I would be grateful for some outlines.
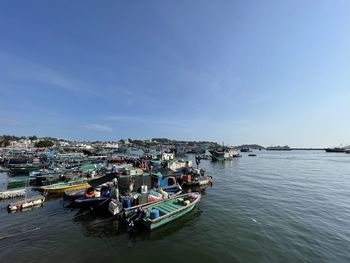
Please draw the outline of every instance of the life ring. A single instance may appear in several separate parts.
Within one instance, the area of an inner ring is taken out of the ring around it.
[[[90,194],[86,193],[85,194],[84,196],[87,198],[91,198],[95,196],[95,191],[91,192]]]
[[[91,198],[94,197],[96,193],[94,189],[89,188],[89,190],[88,188],[84,195],[86,199],[87,198]]]

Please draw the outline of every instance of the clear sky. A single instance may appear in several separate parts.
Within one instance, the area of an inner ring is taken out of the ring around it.
[[[160,0],[118,1],[62,1],[14,1],[1,1],[0,8],[0,134],[51,136],[62,138],[84,140],[116,140],[122,138],[145,139],[155,137],[190,140],[210,140],[233,145],[248,143],[313,147],[335,146],[350,143],[350,1],[331,0],[251,1]]]

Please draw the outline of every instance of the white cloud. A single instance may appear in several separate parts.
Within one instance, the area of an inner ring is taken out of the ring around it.
[[[90,124],[81,126],[81,127],[88,129],[99,131],[103,131],[110,132],[114,130],[110,127],[104,125],[96,124]]]

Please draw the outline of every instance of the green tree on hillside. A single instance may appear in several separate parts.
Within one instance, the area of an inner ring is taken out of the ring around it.
[[[35,144],[35,147],[42,148],[52,147],[54,144],[52,141],[48,140],[42,140],[38,142]]]

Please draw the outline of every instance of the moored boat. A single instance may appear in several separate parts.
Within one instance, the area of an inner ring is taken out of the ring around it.
[[[26,209],[27,208],[35,207],[36,206],[40,206],[44,203],[45,199],[45,197],[41,195],[40,195],[29,198],[27,198],[23,200],[17,202],[11,203],[7,206],[8,211],[13,212]]]
[[[238,151],[232,148],[226,147],[225,148],[218,150],[214,150],[208,151],[212,154],[211,155],[213,161],[218,161],[231,160],[236,157],[241,157],[241,156]]]
[[[100,208],[98,209],[108,211],[107,208],[108,210],[109,201],[112,199],[109,197],[105,197],[101,196],[103,197],[90,197],[92,198],[81,197],[74,200],[72,205],[75,207],[82,209],[95,209]]]
[[[45,167],[45,164],[41,163],[26,163],[24,164],[12,164],[8,165],[8,167],[11,173],[11,175],[15,176],[16,175],[29,175],[30,171],[31,172],[37,171]]]
[[[246,147],[243,147],[239,150],[242,152],[251,152],[250,148]]]
[[[152,204],[143,208],[145,215],[142,221],[143,223],[148,229],[153,230],[179,218],[192,210],[200,200],[202,194],[196,193],[190,193],[188,194],[180,195],[180,196],[159,202],[155,204]]]
[[[73,203],[72,201],[72,206],[82,209],[91,209],[95,210],[99,209],[100,211],[103,210],[107,212],[108,210],[109,200],[110,202],[111,198],[112,192],[111,194],[112,187],[110,186],[103,186],[100,188],[96,188],[90,187],[86,189],[83,196],[74,199]]]
[[[90,187],[91,186],[87,183],[83,181],[69,181],[71,182],[66,182],[58,183],[47,186],[41,187],[40,189],[49,194],[64,194],[65,191],[69,191],[81,189],[85,189]]]
[[[199,186],[211,184],[213,183],[213,179],[212,176],[202,176],[202,175],[194,177],[191,175],[184,175],[182,178],[182,185],[185,186],[189,187],[194,186]]]
[[[189,187],[196,186],[201,186],[211,184],[213,183],[213,177],[211,176],[205,175],[205,171],[202,169],[187,169],[189,170],[185,170],[184,173],[179,179],[181,182],[181,186]]]

